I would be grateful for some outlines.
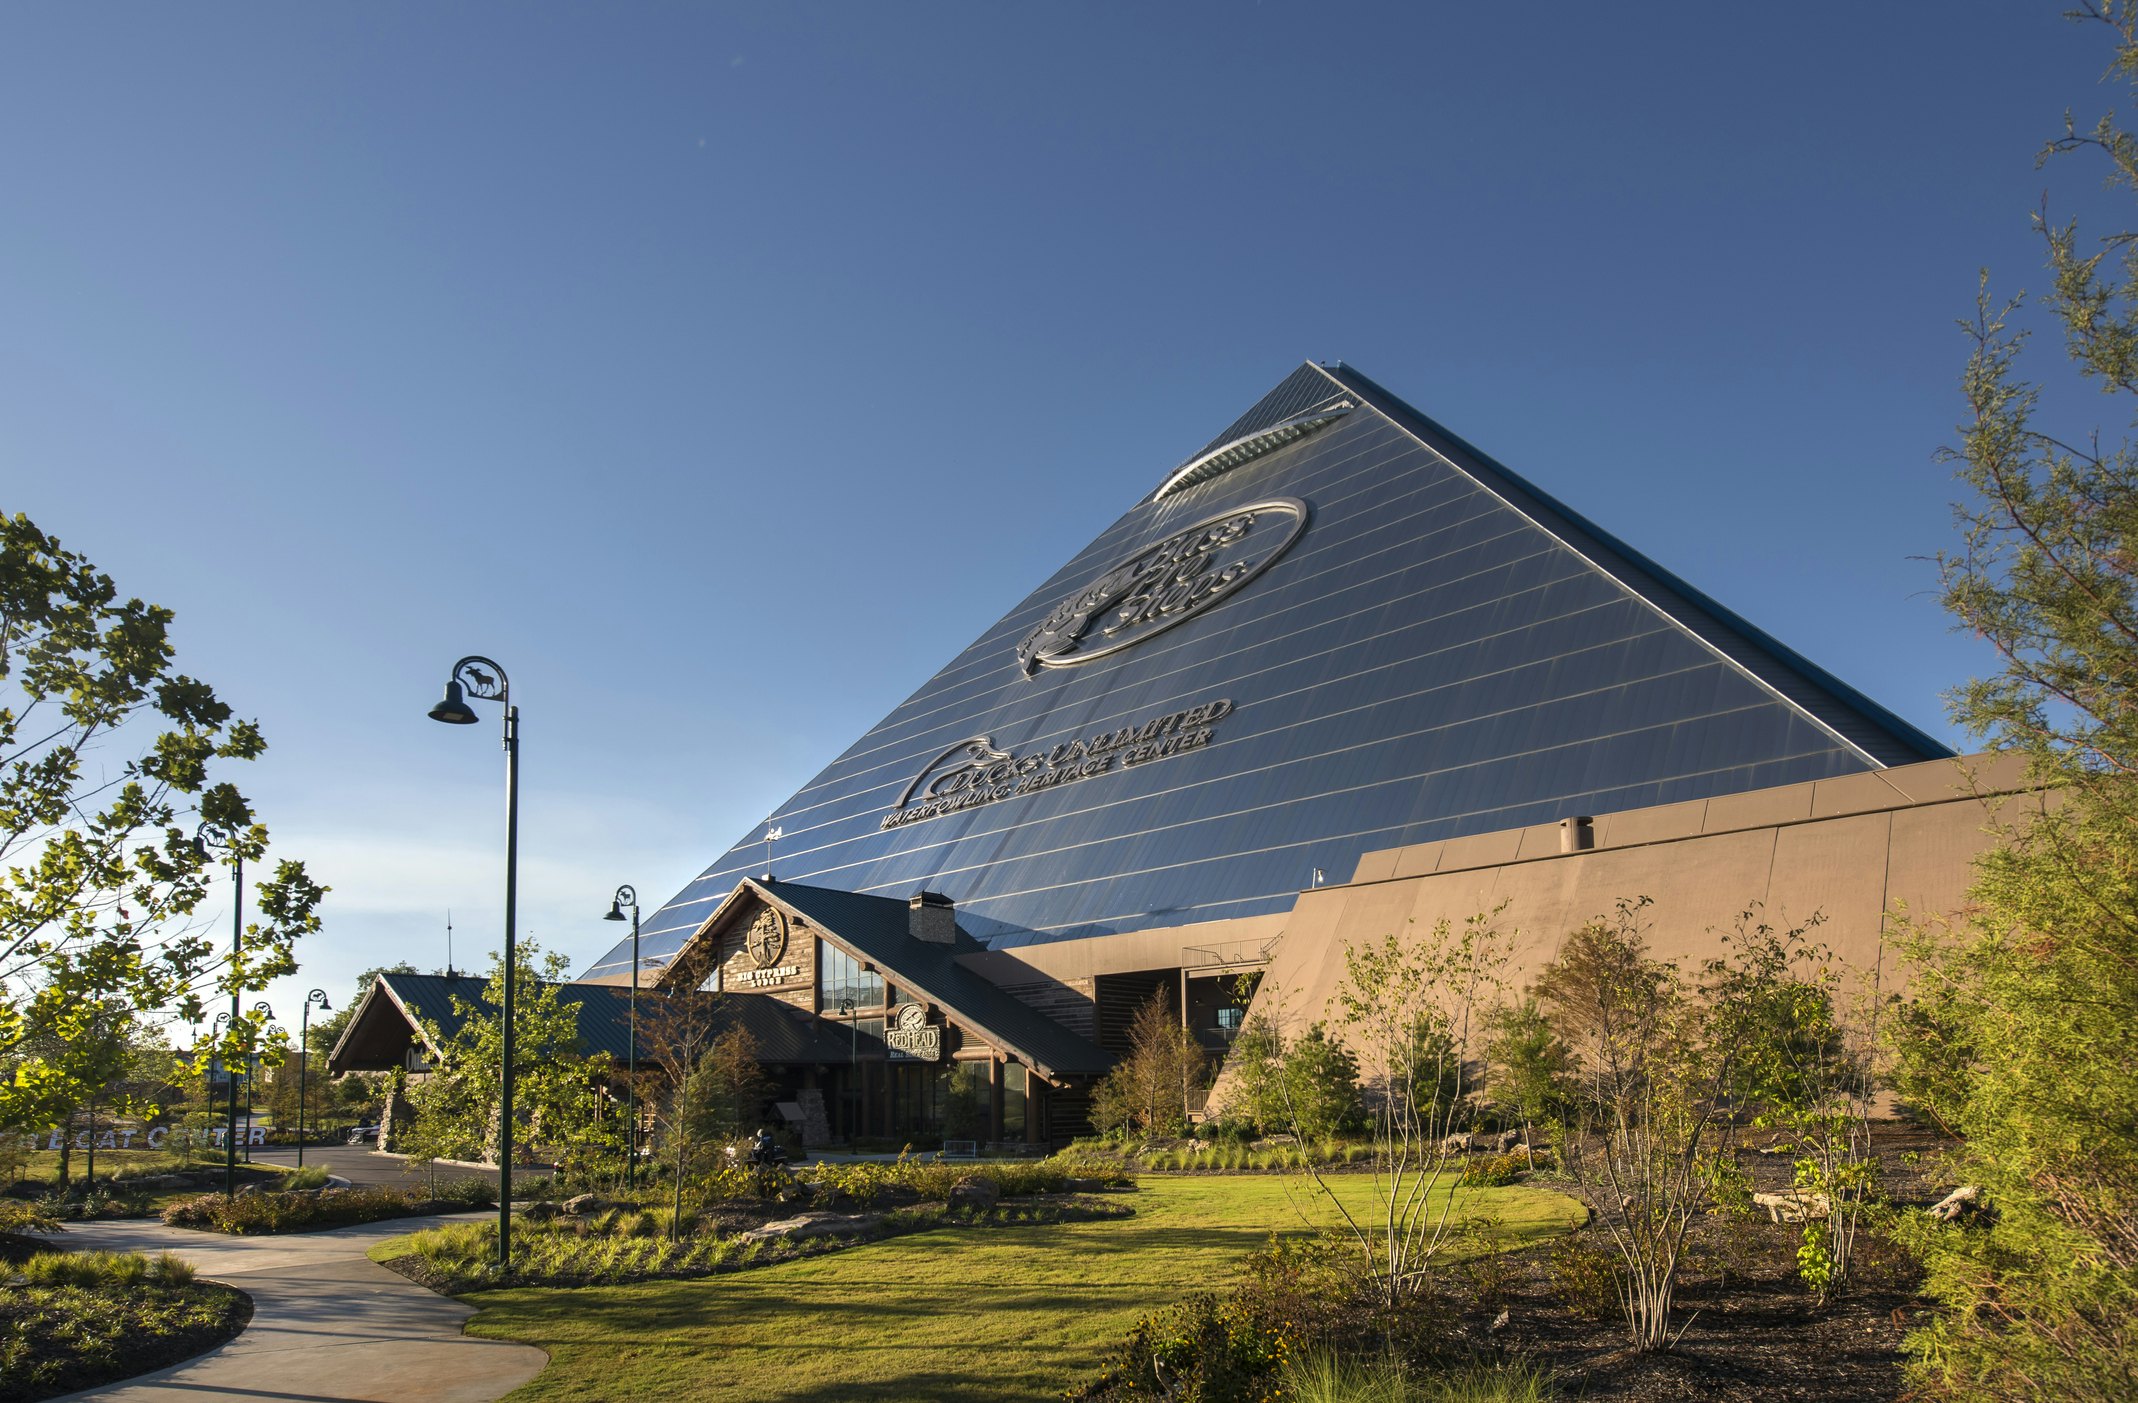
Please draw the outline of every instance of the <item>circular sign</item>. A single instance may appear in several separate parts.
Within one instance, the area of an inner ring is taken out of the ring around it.
[[[1242,506],[1205,518],[1137,552],[1062,599],[1015,647],[1020,666],[1030,675],[1042,667],[1067,667],[1093,661],[1131,646],[1220,603],[1248,583],[1294,543],[1307,524],[1309,506],[1298,498],[1275,498]]]
[[[788,923],[784,914],[768,906],[758,914],[745,936],[744,947],[759,970],[776,965],[785,952],[788,942]]]

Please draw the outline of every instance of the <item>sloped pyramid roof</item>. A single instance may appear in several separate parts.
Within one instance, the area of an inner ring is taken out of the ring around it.
[[[1340,880],[1364,851],[1809,780],[1947,756],[1944,747],[1521,479],[1350,367],[1305,364],[1157,483],[1152,491],[777,810],[779,877],[820,887],[900,898],[923,886],[954,898],[961,928],[997,947],[1285,910],[1318,867]],[[641,937],[648,960],[674,952],[764,855],[755,828],[649,919]],[[628,941],[587,972],[597,978],[628,969]]]

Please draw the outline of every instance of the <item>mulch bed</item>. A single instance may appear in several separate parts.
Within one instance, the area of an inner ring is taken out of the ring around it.
[[[220,1283],[198,1282],[184,1287],[120,1297],[76,1288],[0,1287],[0,1346],[9,1355],[10,1367],[0,1373],[0,1403],[28,1403],[123,1380],[176,1365],[226,1343],[246,1327],[254,1311],[249,1295]]]
[[[1125,1203],[1094,1195],[1068,1194],[1003,1198],[994,1209],[929,1216],[893,1216],[862,1234],[769,1240],[749,1260],[579,1279],[552,1276],[506,1284],[564,1288],[655,1280],[693,1279],[781,1264],[909,1234],[942,1228],[975,1229],[1030,1226],[1132,1217],[1135,1210]],[[733,1203],[700,1214],[701,1231],[725,1237],[794,1217],[808,1209],[793,1203]],[[382,1262],[388,1269],[442,1295],[456,1295],[456,1282],[432,1269],[422,1256],[411,1253]],[[907,1208],[940,1209],[940,1204],[907,1204]],[[485,1283],[479,1287],[458,1289],[495,1289],[498,1283]],[[552,1222],[572,1223],[569,1216]]]
[[[1899,1248],[1869,1232],[1859,1239],[1854,1281],[1824,1307],[1815,1307],[1795,1268],[1800,1225],[1771,1223],[1763,1213],[1755,1218],[1708,1216],[1697,1225],[1673,1315],[1680,1324],[1690,1322],[1675,1352],[1643,1356],[1629,1351],[1623,1321],[1614,1311],[1594,1321],[1571,1312],[1551,1278],[1553,1244],[1505,1255],[1466,1274],[1459,1304],[1465,1334],[1498,1350],[1521,1354],[1554,1371],[1566,1396],[1627,1403],[1728,1397],[1735,1403],[1794,1403],[1798,1400],[1894,1400],[1904,1396],[1902,1336],[1927,1305],[1917,1293],[1919,1270]],[[1917,1127],[1891,1121],[1874,1128],[1886,1194],[1901,1204],[1930,1204],[1952,1186],[1937,1180],[1937,1153],[1945,1143]],[[1791,1158],[1784,1152],[1744,1156],[1758,1192],[1787,1188]],[[1575,1240],[1609,1253],[1609,1240],[1593,1226]],[[1764,1133],[1753,1139],[1754,1148],[1784,1145],[1783,1137]]]
[[[1646,1402],[1727,1396],[1738,1403],[1782,1403],[1797,1400],[1892,1400],[1903,1394],[1899,1349],[1906,1321],[1919,1308],[1913,1264],[1884,1242],[1866,1240],[1859,1245],[1858,1280],[1821,1309],[1795,1275],[1796,1228],[1760,1220],[1704,1223],[1678,1293],[1674,1319],[1688,1326],[1675,1352],[1641,1356],[1628,1350],[1625,1323],[1614,1313],[1587,1320],[1569,1310],[1550,1278],[1551,1246],[1501,1257],[1497,1279],[1473,1273],[1462,1309],[1462,1322],[1471,1338],[1550,1368],[1569,1397]],[[1610,1247],[1592,1228],[1581,1235],[1603,1251]],[[1506,1322],[1492,1328],[1503,1309]]]

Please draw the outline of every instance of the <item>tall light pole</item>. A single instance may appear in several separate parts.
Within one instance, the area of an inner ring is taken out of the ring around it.
[[[839,1012],[848,1019],[850,1030],[850,1059],[848,1089],[852,1099],[852,1109],[849,1113],[849,1136],[850,1148],[854,1140],[859,1138],[854,1128],[859,1120],[864,1098],[860,1089],[855,1083],[858,1067],[858,1021],[856,1000],[850,997],[839,1000]]]
[[[472,654],[453,665],[442,699],[427,712],[431,719],[450,724],[474,724],[479,718],[469,705],[468,697],[500,701],[503,711],[503,742],[506,755],[506,800],[507,822],[501,1034],[502,1065],[500,1083],[498,1264],[501,1274],[510,1274],[511,1192],[515,1058],[514,1032],[517,812],[517,776],[519,749],[519,717],[509,695],[509,681],[503,668],[488,658]]]
[[[241,996],[236,975],[241,963],[243,916],[243,855],[233,841],[232,848],[233,874],[232,970],[233,983],[229,1016],[232,1035],[236,1036],[241,1018]],[[228,1132],[226,1139],[226,1198],[235,1198],[236,1185],[237,1089],[236,1073],[226,1057],[226,1074],[229,1078]]]
[[[258,1064],[258,1051],[248,1046],[246,1064],[246,1137],[245,1158],[248,1166],[251,1162],[250,1149],[252,1125],[254,1117],[254,1074]],[[262,1015],[264,1029],[275,1034],[282,1034],[285,1030],[269,1027],[265,1021],[274,1018],[270,1004],[265,1000],[255,1003],[253,1012]]]
[[[229,1057],[219,1052],[215,1060],[220,1062],[225,1075],[228,1090],[229,1116],[226,1128],[226,1198],[235,1198],[235,1160],[236,1090],[235,1073]],[[237,1000],[234,996],[232,1010],[218,1013],[213,1021],[211,1036],[211,1047],[219,1046],[221,1039],[221,1030],[228,1024],[234,1038],[237,1021],[241,1015]]]
[[[323,1012],[332,1010],[324,989],[315,988],[308,993],[302,1010],[300,1033],[300,1087],[298,1113],[297,1167],[303,1168],[305,1141],[305,1118],[308,1087],[309,1054],[308,1037],[308,1020],[310,1008],[316,1004]]]
[[[640,911],[634,888],[627,884],[619,887],[613,896],[611,910],[602,919],[622,922],[624,909],[628,905],[632,930],[632,978],[630,1000],[627,1084],[629,1127],[628,1137],[629,1153],[626,1175],[627,1187],[635,1188],[635,1177],[638,1158],[638,1122],[635,1097],[637,1066],[636,1054],[637,1006],[640,978]]]

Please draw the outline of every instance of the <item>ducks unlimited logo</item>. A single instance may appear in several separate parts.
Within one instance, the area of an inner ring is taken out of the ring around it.
[[[1198,749],[1211,742],[1216,724],[1235,710],[1232,700],[1220,699],[1134,725],[1022,754],[996,748],[989,736],[978,736],[949,747],[929,763],[905,790],[895,808],[881,819],[880,828],[886,830],[1005,799],[1017,797]]]
[[[1024,672],[1081,665],[1123,650],[1220,603],[1270,565],[1294,543],[1308,522],[1309,506],[1298,498],[1274,498],[1210,516],[1134,554],[1062,600],[1015,648]]]

